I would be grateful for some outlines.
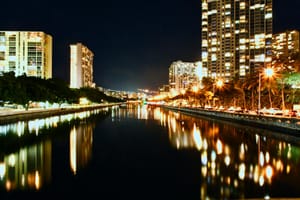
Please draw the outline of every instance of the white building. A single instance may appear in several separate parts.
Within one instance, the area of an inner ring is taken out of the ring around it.
[[[92,87],[95,87],[95,83],[93,81],[93,58],[94,54],[87,47],[80,43],[76,43],[78,44],[74,44],[70,45],[70,88]]]
[[[171,93],[176,93],[178,94],[189,89],[191,89],[195,86],[200,88],[202,86],[201,82],[203,77],[207,77],[207,69],[202,67],[202,66],[201,62],[188,62],[176,61],[171,64],[169,68],[169,88]]]
[[[24,74],[45,79],[52,78],[52,37],[44,32],[37,32],[15,31],[0,31],[0,74],[7,72],[14,72],[16,76],[20,76]]]

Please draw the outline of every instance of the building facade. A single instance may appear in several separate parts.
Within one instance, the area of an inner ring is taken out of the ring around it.
[[[95,83],[93,81],[93,59],[94,55],[92,51],[87,48],[87,47],[80,43],[76,43],[78,44],[71,44],[70,47],[70,88],[92,87],[95,87]]]
[[[203,67],[208,68],[208,76],[214,78],[222,78],[226,83],[234,78],[243,78],[248,74],[254,73],[261,67],[272,61],[272,0],[202,0],[202,55],[201,55]]]
[[[192,89],[193,86],[200,87],[201,87],[201,83],[202,77],[208,76],[207,75],[206,69],[202,68],[201,62],[189,62],[175,61],[170,65],[169,70],[169,89],[171,93],[176,93],[178,94],[189,89]]]
[[[299,35],[299,31],[295,30],[288,30],[286,31],[281,33],[273,34],[273,40],[272,44],[273,50],[273,55],[278,58],[282,56],[287,58],[293,54],[298,53],[300,49],[299,48],[299,44],[300,40]]]
[[[52,37],[44,32],[37,32],[15,31],[0,31],[0,73],[10,72],[14,72],[15,76],[19,76],[24,75],[37,77],[45,79],[52,78]]]

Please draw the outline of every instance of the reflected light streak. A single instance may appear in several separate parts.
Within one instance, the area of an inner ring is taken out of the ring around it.
[[[266,152],[265,159],[266,163],[269,163],[270,159],[270,155],[269,152]]]
[[[243,142],[240,147],[239,158],[242,160],[246,159],[245,158],[245,146]]]
[[[25,176],[26,175],[22,174],[21,179],[21,185],[24,186],[25,186]]]
[[[203,149],[202,148],[202,141],[201,134],[199,128],[197,128],[195,124],[194,122],[193,133],[193,138],[196,145],[196,148],[199,150]]]
[[[263,186],[265,181],[263,176],[261,175],[259,178],[259,185],[262,186]]]
[[[264,156],[263,152],[260,152],[259,157],[259,162],[260,166],[264,166]]]
[[[223,150],[223,147],[222,143],[218,138],[216,145],[217,150],[217,154],[222,154]]]
[[[25,125],[25,123],[23,122],[18,122],[17,125],[17,134],[20,138],[21,134],[22,136],[24,131]]]
[[[205,138],[203,142],[203,149],[206,150],[208,149],[208,144],[206,138]]]
[[[279,171],[281,171],[282,172],[284,167],[282,162],[283,161],[280,160],[276,161],[276,163],[275,167],[276,165],[276,170]]]
[[[268,179],[271,179],[273,175],[273,168],[269,165],[268,165],[265,170],[266,176]]]
[[[170,121],[171,123],[172,130],[175,134],[177,129],[176,124],[176,119],[174,118],[169,119],[172,121]]]
[[[245,176],[246,169],[246,165],[243,163],[242,162],[239,166],[239,173],[238,174],[240,179],[243,180],[244,180]]]
[[[35,187],[36,189],[40,189],[40,176],[38,171],[35,171]]]
[[[259,180],[259,168],[256,164],[254,171],[254,179],[253,179],[255,183],[256,181],[256,184]]]
[[[10,167],[14,167],[16,162],[15,156],[16,155],[12,154],[8,157],[8,164]]]
[[[2,180],[6,172],[6,168],[5,163],[1,162],[3,163],[0,163],[0,177]]]
[[[216,152],[213,150],[212,149],[211,156],[211,160],[214,161],[215,161],[217,156],[216,157]]]
[[[230,159],[231,161],[230,156],[226,155],[224,159],[224,162],[226,166],[229,166],[230,164]]]
[[[207,174],[208,171],[206,166],[202,166],[201,169],[201,173],[204,178],[205,176],[206,178]]]
[[[158,120],[161,121],[161,124],[163,119],[163,114],[160,110],[160,108],[155,108],[153,112],[154,114],[153,113],[154,119],[154,120]]]
[[[290,165],[287,165],[286,168],[286,173],[289,174],[291,169]]]
[[[10,180],[7,180],[5,184],[6,190],[8,190],[8,191],[12,189],[12,185]]]
[[[77,168],[76,163],[76,130],[75,126],[74,126],[70,133],[70,162],[71,170],[72,170],[75,175],[76,173]]]
[[[203,165],[207,165],[208,162],[207,153],[205,150],[203,153],[202,151],[201,157],[201,161]]]

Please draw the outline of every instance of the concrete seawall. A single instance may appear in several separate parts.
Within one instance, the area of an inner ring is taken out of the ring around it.
[[[19,121],[22,121],[34,119],[47,117],[52,116],[60,115],[77,112],[85,111],[103,108],[110,107],[122,104],[120,103],[112,103],[110,104],[99,104],[86,106],[82,106],[66,108],[59,108],[43,109],[39,109],[19,110],[12,110],[0,111],[0,124],[4,124],[11,123]]]
[[[243,113],[234,113],[218,111],[209,110],[194,108],[179,107],[167,106],[162,106],[163,108],[184,113],[198,116],[202,116],[209,117],[213,119],[220,119],[226,121],[234,122],[240,124],[253,126],[270,130],[278,131],[292,134],[296,136],[300,136],[300,119],[293,117],[273,116],[255,115]]]

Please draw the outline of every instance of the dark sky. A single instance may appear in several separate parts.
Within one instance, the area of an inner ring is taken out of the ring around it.
[[[81,42],[94,52],[94,80],[97,85],[105,88],[134,91],[138,88],[148,88],[156,90],[160,86],[168,83],[168,69],[171,63],[178,60],[189,62],[199,61],[201,53],[201,0],[114,0],[98,1],[94,0],[70,1],[59,0],[45,1],[14,1],[2,2],[0,16],[0,30],[43,31],[53,36],[53,77],[60,78],[69,82],[69,58],[70,54],[69,45],[73,43]],[[274,33],[288,29],[300,29],[300,0],[273,0]]]

